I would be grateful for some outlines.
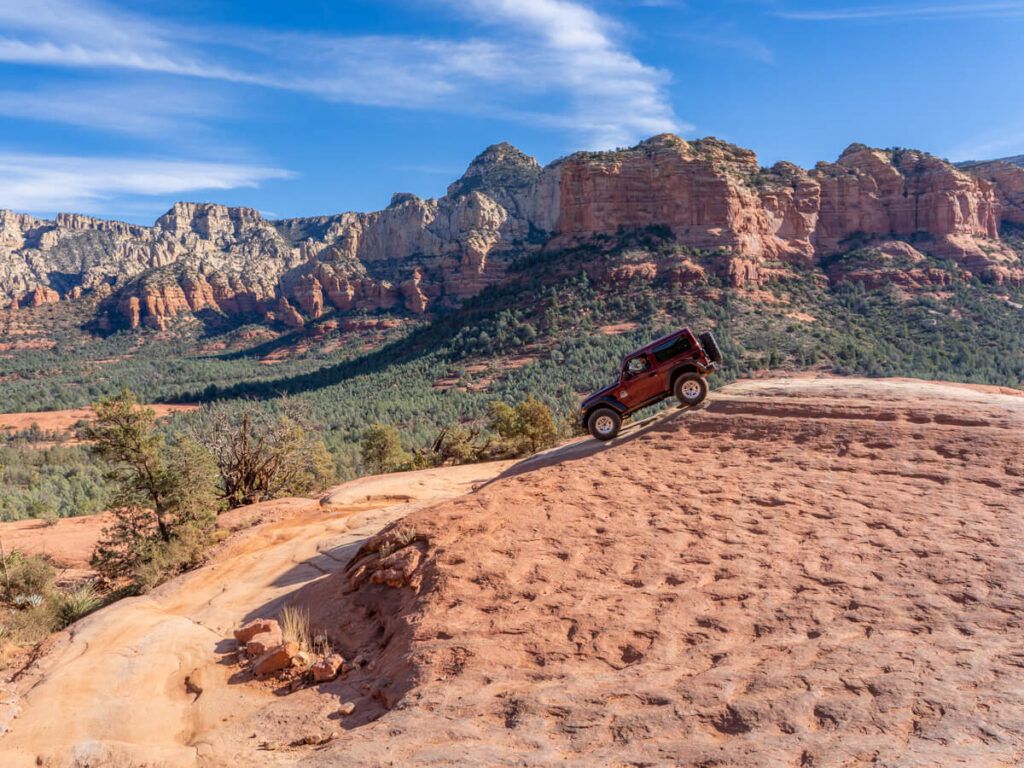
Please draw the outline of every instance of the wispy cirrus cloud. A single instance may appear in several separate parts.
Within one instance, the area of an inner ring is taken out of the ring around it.
[[[893,3],[888,5],[851,6],[846,8],[828,9],[786,10],[777,12],[776,15],[790,20],[821,21],[895,20],[1019,16],[1024,15],[1024,2],[1008,0],[1004,2],[985,2],[967,3],[963,2],[916,4]]]
[[[124,69],[302,92],[318,99],[386,107],[484,115],[532,121],[570,132],[591,147],[614,146],[657,132],[682,128],[666,96],[667,73],[642,62],[621,45],[622,30],[614,21],[580,2],[572,0],[434,0],[480,31],[464,38],[413,37],[393,35],[349,36],[304,32],[279,33],[249,28],[231,30],[194,28],[154,20],[93,1],[39,0],[31,6],[17,0],[0,0],[0,62],[94,69]],[[562,108],[550,108],[550,101],[566,105]]]
[[[644,64],[620,45],[619,41],[624,35],[620,25],[583,4],[566,0],[464,0],[454,4],[474,14],[484,24],[515,35],[512,45],[503,59],[515,62],[517,51],[525,50],[528,54],[524,61],[526,69],[513,81],[564,93],[569,97],[570,108],[566,116],[580,129],[592,147],[599,148],[627,144],[641,137],[682,128],[664,92],[670,78],[667,73]]]
[[[66,79],[54,78],[41,87],[0,85],[0,117],[61,123],[126,137],[157,147],[162,159],[149,159],[133,148],[131,157],[85,157],[17,152],[0,144],[0,206],[44,213],[63,209],[106,214],[164,204],[168,197],[257,185],[267,180],[290,178],[289,172],[269,164],[212,162],[202,158],[247,155],[237,141],[217,140],[213,126],[231,119],[232,108],[244,99],[238,87],[302,94],[314,100],[489,118],[542,126],[569,135],[573,144],[596,148],[624,145],[651,134],[687,128],[676,117],[667,96],[668,73],[643,63],[623,45],[628,30],[580,0],[430,0],[462,23],[460,35],[345,35],[301,30],[284,32],[256,27],[199,25],[145,15],[136,9],[99,0],[0,0],[0,63],[67,71]],[[169,147],[184,144],[201,157],[164,160]]]
[[[105,213],[112,198],[124,196],[163,197],[204,190],[222,190],[256,186],[266,180],[291,178],[294,174],[282,169],[252,165],[181,160],[162,160],[115,157],[83,157],[0,152],[0,207],[41,212],[70,211],[93,213]]]
[[[233,102],[214,90],[191,88],[187,89],[151,84],[96,83],[88,85],[53,85],[28,89],[0,90],[0,116],[11,118],[60,123],[131,136],[163,139],[185,129],[191,134],[205,132],[205,122],[223,113]]]
[[[195,59],[158,25],[139,16],[96,3],[65,0],[36,0],[31,4],[14,0],[0,0],[0,61],[30,64],[47,64],[65,67],[127,68],[136,70],[195,76],[216,77],[227,76],[228,72]]]
[[[681,32],[674,35],[680,39],[688,41],[701,45],[724,49],[737,53],[747,58],[766,64],[775,64],[775,54],[773,50],[755,38],[744,34],[727,33]]]

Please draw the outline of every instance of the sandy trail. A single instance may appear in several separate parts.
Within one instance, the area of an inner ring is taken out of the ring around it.
[[[19,706],[9,708],[7,715],[17,714],[0,742],[0,765],[7,767],[43,765],[128,765],[191,766],[219,746],[216,731],[232,721],[234,712],[245,716],[266,706],[269,694],[257,688],[229,684],[231,669],[219,663],[217,645],[251,614],[272,615],[281,597],[339,568],[356,545],[392,520],[429,503],[465,493],[509,467],[508,461],[490,464],[362,478],[333,490],[321,502],[305,499],[285,499],[245,508],[244,515],[275,520],[240,533],[209,565],[173,581],[144,596],[124,600],[82,620],[56,638],[49,650],[18,682],[24,694]],[[203,691],[199,697],[186,689],[186,677]]]

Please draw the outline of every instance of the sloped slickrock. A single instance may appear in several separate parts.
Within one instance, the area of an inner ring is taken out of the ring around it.
[[[346,658],[362,653],[371,663],[345,677],[361,719],[324,753],[307,757],[304,766],[330,765],[341,756],[361,764],[491,764],[799,766],[1020,765],[1024,757],[1024,690],[1020,639],[1024,602],[1024,465],[1020,451],[1024,397],[998,394],[992,389],[902,381],[806,379],[739,383],[713,394],[705,408],[668,418],[602,448],[588,440],[533,462],[534,471],[502,478],[470,496],[411,514],[368,542],[345,570],[305,588],[295,596],[331,634]],[[369,577],[403,549],[417,550],[415,573],[398,585]]]

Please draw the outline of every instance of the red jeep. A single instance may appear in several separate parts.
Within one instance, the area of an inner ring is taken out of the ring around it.
[[[708,391],[706,376],[717,369],[722,360],[721,351],[712,333],[707,331],[696,338],[688,327],[667,335],[627,355],[622,361],[619,381],[588,396],[581,405],[580,416],[583,427],[599,440],[608,440],[616,437],[625,418],[640,409],[658,402],[674,394],[682,405],[693,406],[703,401]]]

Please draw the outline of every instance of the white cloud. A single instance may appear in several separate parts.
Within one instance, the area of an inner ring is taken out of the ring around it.
[[[184,89],[151,84],[112,84],[100,86],[95,84],[84,86],[52,86],[27,90],[0,90],[0,115],[12,118],[62,123],[99,130],[136,136],[158,138],[173,136],[186,128],[190,136],[204,131],[204,121],[217,116],[230,102],[220,94],[208,89]]]
[[[522,62],[522,72],[514,72],[509,85],[520,82],[567,95],[570,107],[565,113],[549,116],[548,124],[574,127],[590,148],[604,148],[628,144],[652,134],[686,128],[676,118],[665,93],[669,74],[644,64],[622,47],[617,41],[625,35],[618,24],[580,3],[567,0],[465,0],[452,5],[471,11],[479,22],[515,33],[506,60]]]
[[[19,0],[0,0],[0,61],[78,68],[122,69],[208,79],[303,92],[322,99],[386,107],[422,109],[531,121],[568,131],[592,148],[627,144],[650,134],[685,128],[676,119],[665,92],[668,74],[641,62],[618,43],[623,33],[616,23],[580,2],[569,0],[435,0],[467,18],[488,34],[464,39],[387,36],[335,36],[300,32],[284,34],[249,28],[225,29],[188,28],[154,21],[88,0],[40,0],[30,5]],[[100,104],[77,120],[103,123]]]
[[[783,11],[776,14],[784,18],[795,20],[819,21],[870,20],[901,20],[917,18],[950,18],[1012,16],[1024,15],[1024,2],[1009,0],[1005,2],[946,3],[907,5],[898,4],[852,7],[829,10]]]
[[[680,39],[687,40],[695,43],[734,51],[748,58],[767,64],[775,64],[775,54],[768,46],[754,38],[741,34],[729,32],[681,32],[676,35]]]
[[[290,178],[293,174],[281,169],[253,165],[177,160],[132,159],[112,157],[81,157],[33,154],[0,153],[0,207],[44,213],[67,211],[94,213],[107,212],[110,201],[126,196],[167,196],[206,190],[222,190],[257,186],[265,180]],[[125,206],[119,200],[118,210]]]

